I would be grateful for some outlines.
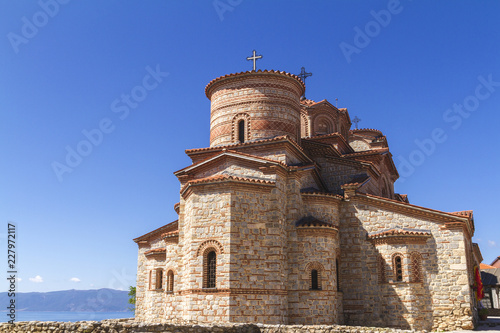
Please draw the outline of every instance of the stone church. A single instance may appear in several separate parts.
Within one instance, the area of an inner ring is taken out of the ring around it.
[[[481,261],[479,248],[470,241],[475,229],[472,211],[444,212],[410,204],[407,195],[394,193],[394,182],[399,178],[386,137],[377,129],[352,129],[348,109],[336,107],[326,100],[315,101],[304,98],[305,84],[301,78],[289,73],[271,70],[254,70],[217,77],[206,86],[205,93],[211,103],[210,147],[185,150],[193,163],[174,173],[180,181],[180,201],[173,206],[179,219],[135,239],[139,247],[137,281],[136,320],[148,322],[190,321],[219,323],[310,324],[338,324],[425,329],[471,329],[476,319],[476,299],[474,289],[474,268]]]

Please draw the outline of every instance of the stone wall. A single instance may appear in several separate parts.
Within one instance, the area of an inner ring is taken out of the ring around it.
[[[356,196],[341,206],[341,288],[344,295],[344,307],[345,323],[353,325],[365,324],[379,326],[392,326],[413,329],[438,330],[473,329],[472,312],[465,251],[464,234],[463,230],[446,228],[444,222],[437,217],[419,215],[417,210],[402,212],[386,209],[373,200],[363,196]],[[367,235],[392,228],[427,229],[431,236],[425,240],[415,240],[410,237],[392,238],[384,242],[375,243],[368,240]],[[412,252],[421,255],[421,281],[412,281],[412,264],[410,260]],[[402,259],[402,281],[396,281],[393,258],[398,254]]]
[[[401,333],[410,332],[404,330],[385,328],[363,327],[352,327],[339,325],[323,326],[281,325],[243,324],[228,324],[224,325],[218,324],[209,325],[203,324],[146,324],[131,320],[120,319],[122,320],[107,320],[99,322],[91,321],[71,323],[69,322],[39,322],[35,321],[27,322],[17,322],[14,324],[0,323],[0,333],[15,332],[20,333],[43,332],[47,333],[68,332],[97,333],[118,333],[160,332],[195,333],[207,333],[211,332],[222,333],[330,333],[339,332],[362,333],[370,333],[374,332],[383,333]],[[418,333],[418,331],[412,331],[412,333]]]

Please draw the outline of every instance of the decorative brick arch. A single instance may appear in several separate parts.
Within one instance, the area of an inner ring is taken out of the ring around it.
[[[309,289],[312,290],[321,290],[322,288],[322,281],[324,278],[325,271],[324,267],[321,263],[317,262],[311,262],[306,265],[306,272],[308,277],[309,285]],[[317,275],[314,275],[314,271],[315,273]]]
[[[209,240],[202,242],[198,248],[196,256],[204,255],[212,249],[215,250],[216,254],[219,255],[224,253],[224,251],[223,247],[219,241],[215,240]]]
[[[321,134],[328,134],[333,133],[336,131],[334,119],[326,114],[320,114],[316,116],[315,117],[313,123],[314,124],[313,128],[313,132],[312,135],[317,135],[318,131]]]
[[[410,281],[413,282],[422,282],[423,280],[422,265],[422,257],[420,253],[415,251],[410,254],[410,263],[411,267],[410,276]]]
[[[232,124],[231,141],[234,143],[239,142],[239,122],[243,120],[244,122],[244,140],[245,142],[251,139],[251,120],[250,116],[246,113],[240,113],[233,117]]]
[[[309,121],[307,116],[305,113],[301,112],[301,136],[306,137],[310,136],[309,129]]]
[[[219,255],[224,253],[224,250],[222,246],[219,241],[213,240],[209,240],[202,242],[199,247],[197,252],[197,256],[202,255],[202,265],[203,273],[202,288],[217,288],[217,272],[219,269],[217,267],[220,262]]]
[[[378,258],[377,267],[378,265],[378,279],[379,284],[382,284],[387,282],[386,277],[386,264],[385,260],[382,255],[379,255]]]

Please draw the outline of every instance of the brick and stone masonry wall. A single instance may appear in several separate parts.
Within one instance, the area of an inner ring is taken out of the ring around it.
[[[39,322],[35,321],[27,322],[17,322],[14,324],[0,323],[0,333],[6,333],[11,332],[20,333],[43,332],[47,333],[68,332],[97,333],[117,333],[160,332],[195,333],[207,333],[211,332],[220,333],[334,333],[339,332],[362,333],[405,333],[410,331],[386,328],[362,327],[353,327],[338,325],[325,326],[279,325],[245,324],[178,324],[159,324],[143,323],[132,320],[107,320],[99,322],[94,321],[78,322],[74,323],[70,322]],[[417,331],[412,331],[412,333],[420,333]]]
[[[238,121],[245,120],[245,141],[268,138],[283,135],[288,135],[296,141],[300,141],[300,97],[302,93],[302,84],[297,77],[278,73],[261,73],[257,74],[241,73],[211,84],[207,96],[211,99],[210,146],[239,142],[238,135]]]
[[[345,323],[354,325],[394,326],[406,328],[433,330],[473,329],[465,251],[463,231],[443,228],[444,223],[402,213],[385,211],[363,199],[356,197],[341,207],[341,231],[340,235],[342,252],[341,269],[341,288],[343,292]],[[367,234],[374,232],[396,227],[423,229],[429,229],[432,235],[424,244],[415,244],[403,241],[399,244],[382,244],[376,245],[367,240]],[[422,282],[413,283],[410,278],[410,264],[409,255],[413,252],[419,252],[422,257]],[[398,283],[393,275],[391,257],[398,252],[403,257],[403,281]],[[380,282],[378,261],[381,256],[385,261],[386,277]]]

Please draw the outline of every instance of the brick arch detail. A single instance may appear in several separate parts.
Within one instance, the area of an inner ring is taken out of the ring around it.
[[[419,252],[415,251],[410,254],[410,263],[411,267],[410,276],[411,282],[422,282],[423,280],[422,263],[422,256]]]
[[[245,122],[245,131],[244,135],[245,141],[246,141],[250,140],[251,136],[251,120],[250,116],[246,113],[240,113],[236,115],[232,119],[231,140],[235,144],[238,140],[238,124],[240,120],[244,120]]]
[[[301,136],[307,137],[310,136],[309,129],[309,121],[307,115],[304,113],[302,111],[300,115],[301,119],[301,133],[302,131]],[[302,130],[303,128],[303,132]]]
[[[334,133],[337,131],[336,126],[335,119],[331,116],[325,113],[320,113],[315,116],[312,122],[313,126],[311,135],[316,135],[317,129],[318,131],[318,126],[320,122],[324,121],[328,122],[329,128],[327,128],[327,134]]]
[[[202,255],[206,255],[210,250],[215,250],[216,254],[219,255],[224,253],[224,250],[222,244],[216,240],[209,240],[202,242],[198,248],[196,256],[197,255],[198,256]]]
[[[308,276],[309,289],[312,289],[312,283],[311,285],[312,279],[312,270],[317,270],[318,276],[318,283],[319,289],[322,289],[322,281],[326,278],[324,277],[325,271],[324,267],[321,263],[317,262],[311,262],[307,264],[305,270],[306,268],[307,278]]]

